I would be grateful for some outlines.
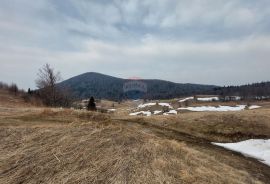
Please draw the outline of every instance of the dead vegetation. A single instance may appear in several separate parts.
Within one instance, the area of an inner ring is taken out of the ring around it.
[[[23,98],[21,98],[21,96],[10,95],[10,92],[8,90],[4,90],[0,89],[0,107],[6,107],[4,108],[13,107],[23,107],[29,105],[29,104],[24,102]]]
[[[8,90],[6,89],[0,89],[0,108],[5,108],[30,107],[35,107],[39,106],[39,107],[43,106],[41,100],[37,98],[29,96],[27,93],[21,91],[19,92],[15,95]]]
[[[254,159],[246,158],[239,154],[211,145],[208,141],[217,140],[223,141],[230,140],[226,134],[240,132],[245,135],[249,133],[256,136],[264,135],[269,137],[269,110],[265,109],[253,111],[244,111],[240,113],[185,113],[174,116],[163,116],[134,118],[108,114],[67,109],[31,108],[23,106],[8,108],[8,110],[0,109],[0,130],[0,183],[114,183],[221,183],[267,183],[270,178],[270,168]]]
[[[238,112],[194,112],[178,114],[177,116],[154,116],[141,119],[136,117],[129,117],[127,118],[133,121],[143,121],[151,123],[159,126],[168,128],[192,135],[197,137],[206,139],[213,142],[232,142],[244,140],[252,138],[270,138],[270,109],[260,109],[258,110],[249,110]]]
[[[0,135],[2,139],[0,147],[1,152],[0,165],[0,183],[111,183],[222,183],[226,182],[231,183],[261,183],[258,179],[254,178],[247,172],[243,170],[239,170],[225,163],[219,162],[212,156],[200,151],[196,150],[186,143],[162,138],[143,130],[138,126],[125,126],[120,124],[96,122],[91,121],[87,123],[72,124],[56,127],[2,127]]]

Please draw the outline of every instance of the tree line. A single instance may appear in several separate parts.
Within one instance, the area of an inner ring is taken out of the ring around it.
[[[245,100],[254,99],[261,100],[270,98],[270,82],[263,82],[259,83],[256,83],[239,86],[227,86],[214,88],[214,93],[217,95],[224,96],[222,97],[229,96],[238,96]]]

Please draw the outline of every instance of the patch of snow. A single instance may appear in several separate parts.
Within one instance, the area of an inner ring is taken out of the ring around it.
[[[147,103],[145,104],[141,104],[137,107],[139,108],[143,108],[156,105],[156,103]]]
[[[179,100],[179,102],[184,102],[189,100],[193,100],[195,98],[193,97],[187,97],[187,98]]]
[[[82,100],[82,103],[88,103],[89,101],[89,99],[86,99]]]
[[[176,114],[177,114],[177,111],[175,110],[170,110],[169,112],[163,113],[163,115]]]
[[[198,101],[210,102],[211,101],[218,101],[219,99],[219,97],[206,97],[202,98],[197,98]]]
[[[220,107],[208,106],[192,107],[188,107],[178,108],[178,110],[186,110],[198,112],[209,111],[221,111],[219,112],[228,111],[239,111],[244,110],[246,106],[244,105],[238,105],[234,107],[228,106],[218,106]]]
[[[141,112],[136,112],[128,114],[131,116],[142,115],[151,116],[151,112],[149,111],[139,111]]]
[[[154,115],[160,114],[162,111],[155,110],[154,113]]]
[[[253,105],[249,106],[250,111],[251,110],[254,109],[261,108],[261,106],[256,105]]]
[[[131,116],[135,116],[141,114],[141,112],[136,112],[128,114]]]
[[[157,103],[161,106],[166,106],[170,108],[172,108],[172,106],[168,103]]]
[[[108,111],[112,112],[116,111],[116,109],[108,109]]]
[[[247,156],[255,158],[267,165],[270,166],[270,139],[266,140],[260,139],[251,139],[249,140],[248,140],[236,143],[212,143],[215,145],[223,147],[234,151],[239,152]]]
[[[267,99],[269,99],[270,97],[270,96],[262,96],[261,98],[262,100]]]
[[[156,103],[147,103],[145,104],[141,104],[137,107],[139,108],[143,108],[156,105]],[[158,103],[158,105],[162,106],[166,106],[170,108],[172,108],[172,106],[168,103]]]

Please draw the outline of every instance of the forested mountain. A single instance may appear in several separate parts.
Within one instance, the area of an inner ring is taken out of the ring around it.
[[[140,97],[138,98],[155,99],[166,99],[187,96],[202,94],[226,96],[240,96],[244,99],[256,97],[264,97],[270,96],[270,82],[257,83],[239,86],[232,86],[222,87],[211,85],[189,84],[185,84],[175,83],[167,81],[154,79],[138,80],[144,82],[147,86],[147,93],[143,93],[138,91],[126,93],[124,93],[123,89],[123,85],[131,80],[114,77],[111,76],[93,72],[89,72],[74,77],[64,81],[57,85],[62,88],[69,89],[73,96],[77,99],[84,99],[93,96],[98,99],[102,99],[119,100]]]
[[[88,98],[93,95],[96,98],[100,98],[114,100],[119,100],[136,96],[149,99],[162,99],[178,97],[199,94],[205,94],[209,92],[213,92],[213,89],[218,87],[211,85],[187,84],[182,84],[161,80],[154,80],[150,79],[144,80],[139,80],[147,84],[147,93],[143,94],[140,92],[133,92],[133,94],[125,94],[123,91],[123,87],[124,83],[130,81],[130,80],[118,78],[93,72],[89,72],[72,78],[64,81],[58,84],[59,87],[64,87],[70,90],[75,98],[81,99]]]

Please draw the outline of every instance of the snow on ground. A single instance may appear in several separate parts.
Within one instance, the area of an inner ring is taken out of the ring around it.
[[[172,108],[172,106],[168,103],[157,103],[161,106],[166,106],[170,108]]]
[[[270,139],[266,140],[260,139],[251,139],[249,140],[248,140],[236,143],[214,143],[212,144],[217,145],[231,150],[239,152],[247,156],[255,158],[264,163],[270,166]]]
[[[205,97],[203,98],[197,98],[198,101],[202,101],[206,102],[213,101],[218,101],[219,99],[219,97]]]
[[[250,111],[251,110],[254,109],[261,108],[261,106],[256,105],[253,105],[249,106]]]
[[[135,112],[128,114],[132,116],[143,115],[150,116],[153,114],[149,111],[138,111],[140,112]],[[168,115],[177,114],[177,111],[175,110],[171,110],[168,112],[162,114],[164,115]],[[163,112],[161,111],[156,110],[156,111],[153,112],[154,115],[157,115]]]
[[[151,116],[151,112],[149,111],[142,111],[138,112],[131,113],[128,115],[134,116],[138,115],[142,115]]]
[[[220,106],[216,107],[212,106],[206,106],[192,107],[188,107],[178,108],[178,110],[186,110],[198,112],[209,111],[221,111],[219,112],[228,111],[239,111],[244,110],[246,106],[244,105],[238,105],[234,107],[228,106]]]
[[[162,111],[155,110],[154,113],[154,115],[160,114]]]
[[[177,111],[175,110],[171,110],[168,112],[162,114],[164,115],[177,114]]]
[[[139,108],[143,108],[156,105],[157,104],[153,102],[151,103],[141,104],[137,107]],[[170,108],[172,108],[172,106],[168,103],[158,103],[158,105],[162,106],[166,106]]]
[[[184,102],[189,100],[193,100],[195,98],[193,97],[187,97],[187,98],[179,100],[179,102]]]
[[[108,109],[109,112],[113,112],[117,110],[115,109]]]
[[[143,108],[156,105],[156,103],[147,103],[145,104],[141,104],[137,107],[139,108]]]

